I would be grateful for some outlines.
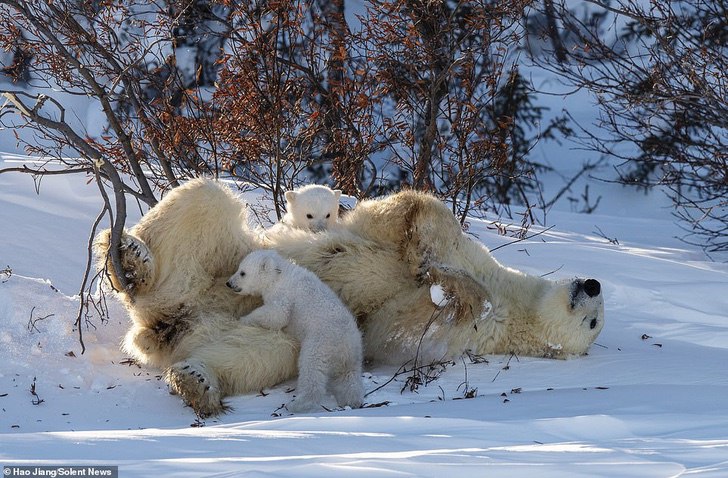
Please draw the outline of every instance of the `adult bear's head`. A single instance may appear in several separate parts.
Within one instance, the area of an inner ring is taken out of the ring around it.
[[[546,356],[560,357],[585,354],[604,326],[604,302],[600,282],[594,279],[575,279],[567,281],[556,282],[543,296],[538,306],[538,319],[542,322],[545,344]]]

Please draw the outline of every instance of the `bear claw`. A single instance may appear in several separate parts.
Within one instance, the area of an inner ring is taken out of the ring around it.
[[[217,378],[208,374],[207,369],[202,361],[190,359],[173,365],[166,371],[165,376],[172,392],[178,394],[190,406],[194,409],[196,414],[201,417],[207,417],[225,412],[228,408],[222,401],[222,394],[217,384]]]

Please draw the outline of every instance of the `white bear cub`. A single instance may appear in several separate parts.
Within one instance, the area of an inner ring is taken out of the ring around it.
[[[283,329],[300,341],[300,353],[298,362],[299,374],[297,385],[298,397],[286,406],[292,412],[309,411],[320,406],[327,390],[327,384],[339,406],[362,407],[364,391],[361,377],[362,363],[362,339],[353,316],[332,290],[310,271],[287,260],[272,250],[258,250],[246,255],[236,272],[226,284],[238,294],[262,294],[264,304],[239,320],[243,323],[276,330]]]
[[[281,220],[281,222],[295,228],[319,232],[330,228],[336,225],[338,220],[339,201],[341,196],[341,190],[333,190],[325,186],[317,185],[309,185],[285,193],[287,212]]]

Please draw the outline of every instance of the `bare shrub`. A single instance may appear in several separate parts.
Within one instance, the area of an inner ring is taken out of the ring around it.
[[[632,0],[592,1],[587,10],[575,11],[565,1],[545,2],[541,12],[551,18],[550,24],[559,31],[549,36],[553,46],[542,56],[536,58],[539,64],[578,86],[594,92],[602,114],[598,122],[599,132],[586,132],[585,143],[591,149],[623,160],[618,168],[619,179],[623,184],[646,188],[662,186],[668,191],[675,207],[674,213],[686,230],[685,240],[702,246],[709,252],[728,251],[728,159],[728,83],[725,78],[728,65],[727,5],[721,1],[692,2],[681,0],[645,3]]]

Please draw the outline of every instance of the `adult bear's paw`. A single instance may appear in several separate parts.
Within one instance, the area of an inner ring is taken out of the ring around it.
[[[165,378],[169,384],[171,392],[179,395],[191,407],[200,418],[205,418],[226,412],[229,408],[223,402],[217,378],[210,372],[202,361],[194,359],[188,359],[173,364],[165,373]]]
[[[487,319],[491,308],[489,295],[484,286],[465,271],[438,264],[431,264],[428,268],[426,276],[429,283],[440,287],[444,293],[444,300],[434,304],[444,308],[450,308],[456,323],[467,321],[473,321],[477,322]]]
[[[111,229],[105,229],[96,237],[93,245],[94,253],[97,259],[97,269],[104,274],[104,280],[108,282],[114,290],[129,294],[137,292],[149,283],[154,269],[154,264],[151,252],[143,241],[124,232],[121,238],[119,250],[121,271],[116,271],[113,265],[110,252],[111,244]]]
[[[131,235],[124,234],[121,240],[120,251],[122,267],[126,283],[126,292],[137,291],[145,286],[148,282],[152,273],[153,264],[152,255],[145,243]]]

